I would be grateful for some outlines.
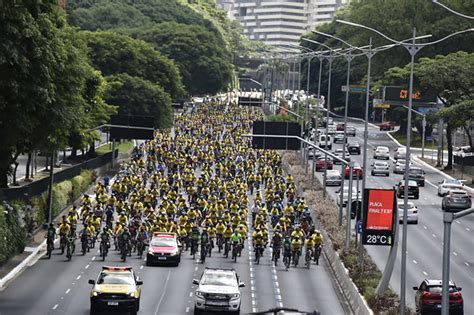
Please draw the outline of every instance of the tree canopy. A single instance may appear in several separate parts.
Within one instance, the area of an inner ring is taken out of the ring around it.
[[[86,40],[89,50],[89,56],[94,67],[102,72],[105,76],[122,73],[126,73],[132,76],[136,76],[160,85],[175,100],[181,99],[185,94],[178,68],[173,61],[164,56],[151,45],[143,41],[116,33],[107,31],[108,32],[84,32],[80,35]]]

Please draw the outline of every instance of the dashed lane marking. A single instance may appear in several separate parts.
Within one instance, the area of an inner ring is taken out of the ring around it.
[[[191,291],[189,294],[189,297],[193,297],[191,296],[193,295]]]
[[[423,274],[426,276],[428,276],[427,272],[423,271]]]
[[[163,291],[159,300],[156,308],[154,314],[157,315],[159,310],[159,308],[162,302],[164,297],[167,290],[167,288],[169,281],[171,272],[169,270],[167,276],[163,289]]]
[[[93,256],[91,260],[94,261],[96,259],[95,255],[94,258]]]
[[[85,269],[87,269],[91,266],[89,264],[85,266]]]
[[[417,261],[415,260],[412,261],[414,262],[412,263],[417,264]]]
[[[67,294],[72,290],[70,288],[66,290],[65,293],[66,294]]]
[[[457,253],[453,251],[453,255],[455,256],[459,255]]]
[[[431,235],[433,236],[431,237],[436,238],[436,235],[434,234]]]
[[[187,314],[190,310],[189,306],[188,308],[187,306],[185,311]]]
[[[54,310],[56,310],[57,309],[59,305],[57,304],[56,304],[51,308]]]
[[[81,275],[80,275],[76,277],[76,280],[79,280],[81,277]]]
[[[142,265],[141,264],[140,269],[143,269],[145,267]]]
[[[463,263],[468,267],[470,267],[470,264],[467,262]]]
[[[465,230],[469,232],[470,230],[471,232],[470,228],[466,227]]]

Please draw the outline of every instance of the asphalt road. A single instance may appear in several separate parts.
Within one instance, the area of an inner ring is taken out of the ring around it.
[[[408,225],[406,295],[407,303],[414,305],[414,295],[413,286],[418,286],[423,279],[442,279],[443,223],[443,213],[441,209],[441,202],[442,198],[437,196],[437,185],[445,176],[421,165],[416,165],[423,168],[426,173],[426,182],[425,187],[420,187],[420,196],[419,200],[409,199],[417,205],[419,213],[419,221],[417,225],[412,224]],[[465,307],[464,314],[474,314],[474,256],[474,216],[470,215],[455,221],[452,226],[451,249],[451,270],[450,277],[457,285],[462,287]],[[390,147],[392,159],[396,145],[390,140],[386,134],[373,127],[369,127],[367,175],[366,184],[368,188],[390,188],[403,178],[403,175],[398,175],[391,172],[389,177],[370,176],[373,148],[379,145]],[[380,270],[384,270],[390,247],[370,246],[365,246]],[[400,231],[399,238],[400,242],[398,256],[390,283],[391,287],[400,295],[401,269],[401,243],[402,235]],[[356,141],[363,145],[363,124],[349,123],[357,127]],[[329,195],[335,200],[340,196],[335,193],[338,187],[328,187]],[[362,164],[362,155],[352,155],[350,160]],[[322,182],[322,172],[318,172],[316,176]],[[333,150],[343,146],[342,144],[333,145]],[[418,150],[414,150],[415,155],[422,154]],[[352,226],[353,232],[355,223],[353,219]],[[336,165],[335,169],[340,169],[340,165]],[[349,142],[355,139],[349,137]],[[390,164],[392,171],[393,160]]]

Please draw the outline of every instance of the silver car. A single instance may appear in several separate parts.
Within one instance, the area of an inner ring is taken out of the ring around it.
[[[398,159],[394,165],[393,172],[396,174],[403,174],[405,172],[406,164],[406,160],[404,159]],[[409,162],[410,166],[412,165],[411,161],[410,163]]]
[[[374,161],[376,162],[372,163],[372,167],[371,174],[372,176],[379,175],[389,176],[390,172],[389,166],[388,162],[384,161]]]
[[[342,181],[342,177],[340,171],[338,170],[327,170],[326,183],[327,186],[340,186]]]
[[[241,297],[240,288],[245,286],[243,282],[240,282],[235,270],[231,269],[215,268],[206,268],[203,273],[200,280],[196,279],[193,280],[193,284],[198,286],[195,292],[194,314],[208,314],[209,311],[240,313]]]
[[[388,147],[384,146],[377,146],[375,150],[374,149],[373,158],[376,159],[390,159],[390,151]]]
[[[407,223],[411,223],[418,224],[418,210],[416,206],[413,202],[409,201],[407,204],[407,210],[408,208],[407,215]],[[399,221],[403,223],[404,207],[404,201],[398,201],[398,213]]]
[[[406,147],[398,147],[395,151],[394,158],[395,160],[404,159],[406,158]]]
[[[443,181],[439,182],[438,189],[438,196],[443,196],[447,195],[450,191],[455,191],[464,190],[464,186],[462,182],[456,179],[444,179]]]

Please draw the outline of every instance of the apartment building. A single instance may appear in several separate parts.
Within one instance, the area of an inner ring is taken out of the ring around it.
[[[293,44],[297,43],[301,35],[313,29],[316,25],[330,21],[335,12],[341,5],[345,4],[348,0],[217,0],[221,7],[228,11],[230,17],[239,20],[244,28],[244,34],[251,39],[260,40],[270,45],[278,45]]]

